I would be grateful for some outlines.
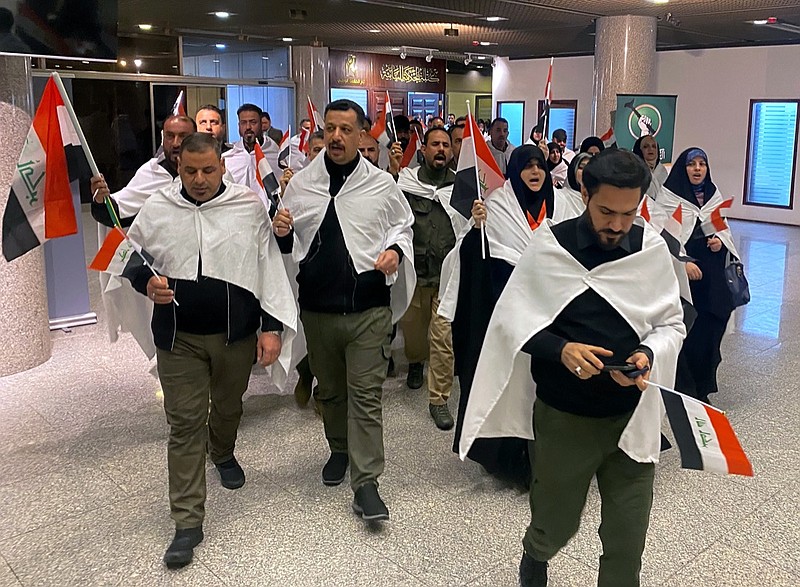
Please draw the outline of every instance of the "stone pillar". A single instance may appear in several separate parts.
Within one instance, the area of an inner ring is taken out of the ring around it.
[[[48,314],[43,247],[38,248],[9,263],[0,255],[0,376],[5,376],[32,368],[48,360],[51,354],[51,343]],[[0,56],[0,126],[0,219],[5,210],[14,171],[31,124],[33,104],[30,57]]]
[[[594,135],[601,136],[613,123],[612,112],[616,111],[616,94],[646,94],[655,92],[657,19],[652,17],[626,15],[597,18],[596,24],[593,103],[592,108],[592,127]]]
[[[294,128],[299,128],[298,124],[300,120],[307,117],[307,102],[309,95],[321,115],[328,103],[330,94],[329,72],[330,68],[329,59],[329,51],[327,47],[293,46],[291,52],[291,70],[292,78],[296,85],[296,123]]]

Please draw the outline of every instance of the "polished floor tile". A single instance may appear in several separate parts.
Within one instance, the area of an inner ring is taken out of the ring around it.
[[[389,523],[367,528],[351,511],[352,493],[346,483],[330,489],[320,483],[320,470],[328,455],[321,422],[310,407],[301,410],[290,395],[276,395],[263,376],[252,376],[236,452],[247,473],[247,483],[238,491],[223,490],[212,465],[207,468],[208,497],[205,540],[196,550],[196,563],[176,573],[165,570],[160,559],[173,534],[167,502],[166,457],[167,430],[159,384],[150,363],[127,334],[114,344],[109,344],[95,275],[90,275],[90,289],[99,324],[53,334],[53,357],[43,366],[0,380],[0,435],[5,457],[0,478],[0,587],[37,586],[299,586],[444,586],[509,587],[516,585],[522,538],[529,516],[527,497],[487,476],[477,464],[460,462],[451,450],[452,433],[438,431],[428,415],[426,390],[408,391],[400,341],[394,343],[399,372],[384,387],[386,467],[380,489],[392,513]],[[642,587],[666,587],[702,584],[717,587],[800,586],[800,483],[797,471],[800,446],[800,228],[734,222],[734,229],[751,284],[753,302],[738,311],[724,343],[719,393],[711,400],[728,414],[757,472],[753,479],[682,470],[676,450],[666,453],[657,469],[654,503],[642,571]],[[600,498],[592,486],[579,533],[551,562],[550,575],[553,587],[586,587],[595,583],[601,547],[598,534]],[[459,395],[457,385],[449,404],[454,411]]]

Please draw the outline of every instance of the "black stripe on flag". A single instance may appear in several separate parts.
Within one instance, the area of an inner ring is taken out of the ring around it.
[[[681,246],[679,241],[670,233],[664,228],[660,234],[665,241],[671,254],[680,261],[685,262],[694,262],[696,259],[681,254]]]
[[[144,260],[146,259],[147,263],[152,267],[154,259],[146,250],[142,249],[141,255],[137,251],[132,251],[131,255],[126,264],[122,272],[122,276],[132,281],[135,277],[141,267],[145,265]]]
[[[86,156],[81,146],[69,144],[64,147],[70,183],[76,180],[88,180],[93,176]]]
[[[12,187],[10,192],[2,223],[2,251],[6,261],[11,261],[23,255],[41,244],[33,230]]]
[[[456,175],[451,197],[451,206],[467,219],[471,218],[473,202],[478,198],[476,173],[474,167],[470,167],[459,171]]]
[[[700,470],[704,469],[702,458],[693,433],[690,422],[681,397],[673,393],[661,390],[663,400],[668,418],[680,452],[682,468]]]

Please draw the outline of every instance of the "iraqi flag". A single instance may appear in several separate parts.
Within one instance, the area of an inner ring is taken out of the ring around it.
[[[463,135],[462,145],[457,167],[456,177],[451,198],[451,206],[466,218],[471,218],[471,211],[473,203],[478,198],[485,199],[490,193],[504,184],[505,178],[490,151],[486,141],[482,139],[481,133],[474,119],[470,113],[467,118]]]
[[[257,142],[255,146],[256,178],[264,193],[258,194],[261,198],[268,210],[270,209],[270,203],[277,205],[277,199],[276,195],[280,188],[279,183],[259,144]]]
[[[89,269],[130,278],[140,266],[152,267],[153,257],[140,246],[132,240],[118,227],[114,227],[108,234],[90,265]]]
[[[542,132],[544,137],[548,136],[549,115],[550,109],[550,105],[552,101],[552,84],[553,62],[552,56],[548,71],[544,94],[544,105],[540,122],[542,125]]]
[[[310,96],[307,96],[307,109],[308,117],[311,122],[315,126],[314,131],[323,130],[324,128],[324,120],[320,113],[315,106],[311,100]]]
[[[279,145],[278,164],[280,168],[285,169],[291,167],[291,148],[290,143],[291,131],[291,127],[289,127],[282,137]]]
[[[397,140],[394,125],[393,116],[390,98],[388,91],[385,93],[384,110],[380,113],[375,123],[370,131],[370,133],[376,140],[381,147],[388,149]]]
[[[686,255],[680,240],[681,238],[683,215],[683,207],[679,203],[672,215],[668,217],[661,231],[661,235],[665,241],[671,254],[679,260],[685,262],[694,260]]]
[[[734,474],[753,477],[753,468],[728,420],[722,411],[695,399],[666,388],[659,386],[669,422],[677,443],[681,458],[681,466],[686,469],[705,470],[725,474]]]
[[[729,227],[723,213],[733,205],[733,198],[731,198],[724,200],[715,208],[711,212],[708,218],[701,223],[701,230],[705,236],[712,236],[718,232],[722,232],[729,229]]]
[[[404,152],[400,165],[401,168],[409,167],[410,168],[415,168],[420,166],[419,155],[422,142],[417,130],[415,129],[410,138],[409,143]]]
[[[308,156],[309,152],[309,144],[311,133],[309,130],[301,127],[299,137],[299,141],[298,150]]]
[[[91,175],[88,163],[55,81],[52,77],[46,85],[13,176],[10,192],[2,223],[2,251],[6,261],[11,261],[23,255],[49,239],[76,234],[78,230],[70,182],[80,179],[88,179]]]
[[[173,106],[172,111],[172,115],[178,116],[176,115],[186,116],[186,111],[183,102],[184,91],[181,90]]]
[[[600,138],[606,148],[616,148],[617,145],[613,126],[612,125]]]

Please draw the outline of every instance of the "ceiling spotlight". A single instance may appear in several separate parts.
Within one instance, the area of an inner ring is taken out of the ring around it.
[[[137,58],[138,59],[134,59],[134,65],[138,68],[140,68],[142,66],[143,62],[142,60]]]
[[[218,11],[214,12],[208,13],[216,17],[222,19],[226,19],[230,17],[231,15],[232,14],[226,11]]]
[[[215,46],[216,48],[221,50],[226,48],[226,45],[222,43],[219,43],[215,44]]]
[[[152,30],[153,26],[152,24],[137,24],[138,28],[143,31],[148,31]]]
[[[464,65],[469,65],[472,61],[471,55],[470,54],[466,54],[466,56],[464,60]]]
[[[123,59],[122,59],[118,61],[118,62],[121,67],[126,67],[127,65],[127,61]]]
[[[282,37],[281,41],[282,40],[284,42],[292,42],[294,39],[291,37]]]
[[[406,50],[405,47],[403,47],[399,55],[401,59],[405,60],[407,56]]]
[[[425,57],[425,61],[429,63],[431,63],[433,59],[433,51],[432,51]]]

